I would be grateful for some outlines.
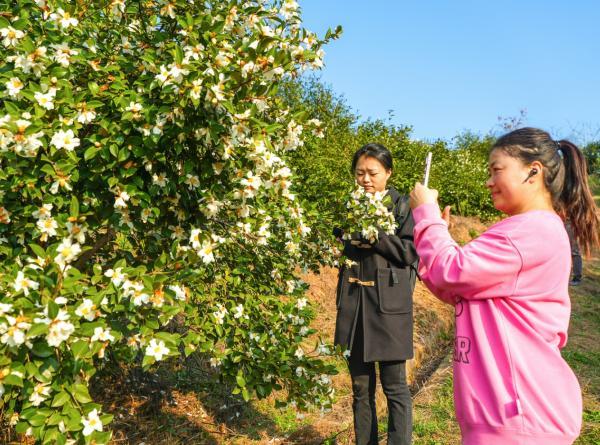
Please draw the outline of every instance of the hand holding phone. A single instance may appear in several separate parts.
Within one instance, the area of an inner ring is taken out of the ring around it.
[[[432,159],[432,152],[428,152],[426,159],[425,172],[424,176],[423,185],[428,188],[428,184],[430,171]]]

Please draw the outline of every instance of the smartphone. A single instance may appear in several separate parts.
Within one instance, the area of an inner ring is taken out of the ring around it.
[[[424,176],[423,185],[428,188],[428,184],[430,172],[432,157],[432,152],[428,152],[426,159],[425,171]]]

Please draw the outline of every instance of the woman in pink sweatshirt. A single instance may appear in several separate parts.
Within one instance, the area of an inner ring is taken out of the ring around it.
[[[525,127],[498,138],[490,154],[488,186],[495,208],[509,216],[492,226],[481,236],[460,248],[448,233],[449,207],[441,214],[437,202],[438,191],[417,184],[411,194],[411,205],[415,222],[414,237],[417,251],[421,259],[420,274],[424,282],[438,298],[455,306],[456,326],[454,356],[454,396],[456,413],[464,445],[565,445],[573,443],[579,434],[582,414],[582,398],[577,378],[561,356],[560,349],[566,345],[570,310],[568,287],[570,268],[569,241],[560,215],[570,219],[577,239],[585,252],[600,244],[600,222],[588,184],[584,157],[578,148],[568,141],[554,141],[545,131]]]

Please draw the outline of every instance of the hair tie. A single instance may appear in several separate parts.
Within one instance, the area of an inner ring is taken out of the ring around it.
[[[560,142],[561,141],[554,141],[556,145],[556,150],[561,159],[562,157],[563,159],[564,155]]]

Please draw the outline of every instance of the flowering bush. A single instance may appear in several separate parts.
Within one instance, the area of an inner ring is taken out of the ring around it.
[[[87,1],[13,0],[0,13],[0,410],[18,432],[33,436],[38,443],[106,443],[111,436],[106,426],[113,417],[88,395],[89,380],[103,363],[128,361],[148,366],[177,354],[204,353],[244,398],[266,396],[276,389],[287,389],[287,404],[328,406],[332,393],[327,375],[334,370],[319,357],[329,350],[320,343],[313,350],[305,343],[311,313],[303,296],[306,286],[295,274],[299,269],[314,268],[320,251],[295,194],[286,156],[303,143],[304,133],[322,134],[320,125],[282,107],[275,94],[282,79],[322,65],[322,45],[337,34],[328,32],[323,40],[302,28],[296,1],[157,0],[137,3],[120,0]],[[175,316],[184,323],[176,330],[168,328]]]

